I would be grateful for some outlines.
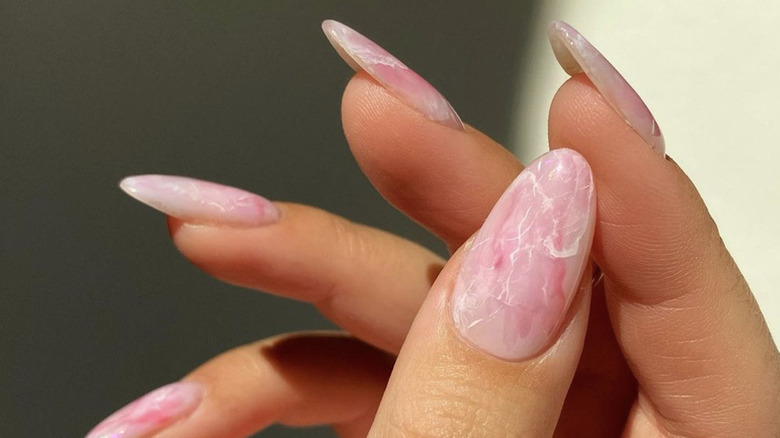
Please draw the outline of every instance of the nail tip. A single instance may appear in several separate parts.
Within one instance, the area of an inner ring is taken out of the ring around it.
[[[334,29],[339,23],[333,20],[327,19],[328,20],[324,20],[321,24],[321,28],[326,37],[330,40],[335,36],[334,33]]]
[[[339,29],[352,29],[344,24],[336,20],[330,19],[326,19],[321,22],[321,27],[324,32],[329,33],[334,32]]]
[[[342,27],[346,27],[346,25],[336,20],[332,19],[324,19],[321,24],[322,28],[326,28],[329,29],[338,26]]]
[[[564,28],[565,23],[559,20],[553,20],[547,25],[548,36],[551,36],[558,33],[559,32]]]
[[[149,180],[154,177],[160,177],[160,175],[139,175],[123,178],[119,184],[119,188],[127,195],[136,201],[148,207],[165,214],[169,214],[156,199],[154,195],[149,193],[144,193],[142,186],[144,182]]]
[[[571,47],[575,43],[570,34],[571,26],[561,21],[553,21],[548,27],[548,37],[554,56],[561,67],[568,75],[573,76],[584,72],[582,67]]]
[[[121,180],[118,185],[119,188],[128,195],[140,202],[147,204],[147,200],[142,195],[143,187],[144,183],[148,183],[154,179],[164,177],[163,175],[158,175],[149,174],[145,175],[135,175],[126,177]]]
[[[366,70],[359,59],[353,55],[347,47],[342,34],[349,32],[359,34],[351,28],[335,20],[325,20],[321,25],[324,35],[333,48],[346,64],[355,71]]]
[[[655,119],[651,112],[639,95],[612,64],[578,31],[570,25],[564,22],[556,20],[550,23],[548,27],[548,35],[555,58],[565,72],[571,76],[584,73],[608,103],[640,137],[646,144],[661,155],[665,155],[665,142]]]
[[[333,20],[325,20],[322,24],[323,31],[333,47],[343,60],[356,71],[364,71],[398,98],[430,120],[450,128],[458,130],[465,130],[465,125],[450,103],[429,83],[406,66],[402,61],[368,38],[348,26]],[[413,93],[408,90],[411,83]],[[399,80],[402,74],[404,79]]]
[[[564,21],[560,20],[554,20],[549,23],[548,29],[553,29],[560,32],[566,32],[574,29],[570,24]]]
[[[133,176],[123,178],[119,181],[118,186],[122,191],[130,195],[136,190],[136,178],[137,177]]]

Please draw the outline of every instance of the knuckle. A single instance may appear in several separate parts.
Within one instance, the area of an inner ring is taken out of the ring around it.
[[[332,234],[333,248],[337,248],[336,255],[343,261],[350,265],[357,261],[365,265],[375,263],[380,257],[383,259],[389,257],[386,253],[387,247],[378,245],[374,235],[377,233],[366,232],[369,230],[374,231],[363,225],[359,224],[338,216],[330,216],[330,222],[327,227]]]

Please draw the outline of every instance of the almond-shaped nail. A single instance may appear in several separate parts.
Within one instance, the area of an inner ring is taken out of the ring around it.
[[[446,126],[460,130],[465,129],[462,121],[447,100],[428,82],[392,55],[375,43],[356,31],[341,23],[331,20],[327,20],[322,23],[322,28],[326,36],[341,57],[356,71],[364,70],[398,98],[427,118]]]
[[[548,29],[549,37],[555,57],[566,73],[573,76],[584,72],[606,100],[611,105],[648,145],[661,155],[665,155],[665,142],[658,124],[648,108],[636,92],[623,77],[605,57],[576,30],[564,22],[553,21]]]
[[[558,331],[578,286],[589,259],[595,220],[595,191],[590,167],[582,156],[570,149],[557,149],[542,156],[527,167],[505,191],[474,238],[465,257],[451,297],[451,310],[455,327],[468,343],[499,358],[515,361],[531,358],[544,350]]]
[[[179,382],[164,386],[149,393],[121,409],[107,418],[90,431],[86,438],[146,438],[188,417],[200,404],[204,391],[200,384],[193,382]]]
[[[120,183],[120,188],[132,197],[145,204],[166,214],[188,222],[239,227],[252,227],[278,222],[280,215],[278,209],[267,199],[240,189],[200,180],[178,176],[158,175],[141,175],[124,178]]]

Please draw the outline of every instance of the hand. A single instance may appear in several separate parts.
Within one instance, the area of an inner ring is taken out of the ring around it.
[[[627,83],[604,81],[602,58],[581,57],[590,47],[567,27],[553,27],[554,41],[579,43],[555,47],[565,68],[576,75],[562,86],[552,103],[549,128],[551,149],[573,149],[589,162],[597,191],[592,256],[605,275],[590,292],[591,281],[579,250],[564,268],[576,278],[567,282],[565,305],[550,313],[550,339],[502,350],[454,323],[449,301],[473,265],[478,245],[500,220],[494,212],[475,239],[446,261],[413,243],[306,206],[269,202],[253,195],[192,181],[141,179],[127,181],[126,187],[138,197],[170,214],[169,225],[176,246],[196,265],[223,281],[310,302],[352,335],[320,334],[286,335],[231,350],[200,367],[177,384],[158,390],[120,413],[90,436],[101,436],[115,426],[130,432],[124,436],[197,437],[244,437],[274,422],[296,425],[331,424],[343,436],[413,436],[658,436],[770,436],[780,431],[780,357],[752,295],[724,247],[700,197],[681,169],[663,155],[661,136],[638,97],[625,94]],[[523,168],[505,149],[471,127],[463,127],[449,107],[424,105],[445,100],[418,82],[396,82],[384,71],[358,57],[349,43],[368,43],[330,33],[341,50],[361,71],[348,83],[343,102],[344,129],[351,148],[365,174],[388,201],[443,239],[454,250],[479,229],[498,200],[495,211],[539,211],[505,208],[507,200],[518,199],[522,183],[497,200]],[[561,216],[579,224],[590,223],[588,206]],[[191,189],[197,189],[200,202],[192,203]],[[330,31],[347,31],[331,23]],[[523,222],[509,213],[508,221]],[[388,385],[387,378],[400,351]],[[587,226],[581,237],[589,241]]]

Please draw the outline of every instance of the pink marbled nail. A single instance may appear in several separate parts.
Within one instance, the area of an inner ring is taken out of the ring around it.
[[[254,194],[235,188],[205,181],[177,176],[157,175],[130,176],[121,181],[120,186],[130,196],[147,205],[169,215],[188,222],[243,227],[259,226],[277,222],[280,217],[279,211],[269,200]]]
[[[464,259],[451,299],[451,308],[455,326],[468,343],[497,357],[508,360],[524,360],[541,352],[557,332],[578,286],[589,258],[595,223],[595,192],[590,167],[582,156],[570,149],[557,149],[542,156],[526,168],[505,191],[474,238]]]
[[[359,33],[345,25],[332,20],[327,20],[322,23],[322,28],[326,36],[339,54],[355,71],[364,70],[397,97],[429,119],[449,127],[460,130],[465,129],[462,121],[447,100],[428,82],[392,55],[375,43]]]
[[[147,394],[116,412],[100,423],[85,438],[141,438],[148,437],[162,430],[187,417],[199,406],[204,392],[200,384],[193,382],[179,382],[164,386]]]
[[[650,111],[636,92],[606,58],[576,30],[569,25],[559,21],[554,21],[549,27],[548,32],[553,51],[559,63],[568,74],[573,76],[584,72],[606,100],[611,105],[648,145],[661,155],[665,155],[665,142],[658,124]]]

